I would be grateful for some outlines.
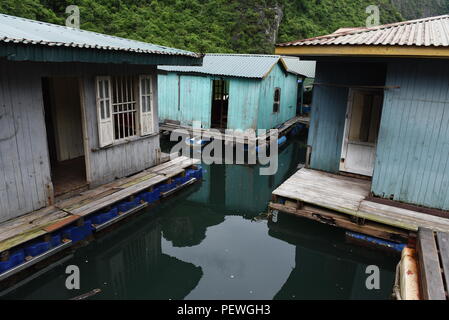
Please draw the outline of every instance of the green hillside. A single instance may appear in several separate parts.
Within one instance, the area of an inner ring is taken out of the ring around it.
[[[275,42],[282,42],[329,33],[341,27],[356,26],[363,26],[367,17],[364,9],[373,2],[381,7],[381,22],[385,23],[403,20],[402,16],[390,0],[224,0],[80,0],[1,0],[0,5],[0,12],[64,25],[66,16],[65,9],[68,4],[77,4],[81,9],[81,28],[94,31],[200,52],[272,53]]]

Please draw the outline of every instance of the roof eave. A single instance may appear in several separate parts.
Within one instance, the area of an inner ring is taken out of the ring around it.
[[[324,57],[329,56],[352,57],[383,57],[416,58],[441,58],[445,59],[449,58],[449,47],[440,47],[430,46],[426,47],[422,46],[374,46],[360,45],[356,46],[344,45],[310,45],[292,46],[277,46],[275,50],[275,54],[295,56],[303,56]]]
[[[12,61],[54,62],[74,62],[97,63],[126,64],[149,65],[175,65],[194,66],[201,65],[203,56],[195,54],[191,55],[182,54],[164,53],[157,52],[153,53],[138,52],[121,50],[72,47],[68,46],[52,46],[37,44],[29,44],[4,42],[0,44],[0,56]]]

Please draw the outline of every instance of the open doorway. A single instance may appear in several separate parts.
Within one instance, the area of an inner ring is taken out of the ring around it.
[[[223,80],[213,80],[212,104],[211,115],[211,128],[226,129],[227,127],[228,108],[229,96],[229,81]]]
[[[61,77],[53,78],[42,78],[42,84],[48,145],[51,169],[51,174],[55,197],[59,197],[71,193],[83,190],[87,187],[86,170],[84,152],[82,122],[79,85],[77,78]]]
[[[340,166],[340,171],[372,177],[374,169],[375,157],[377,143],[380,125],[383,101],[383,91],[379,90],[366,90],[350,89],[344,136]]]

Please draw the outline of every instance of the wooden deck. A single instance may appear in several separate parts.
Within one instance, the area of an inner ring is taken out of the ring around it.
[[[270,203],[270,209],[278,210],[341,227],[354,231],[392,240],[397,236],[407,237],[408,232],[417,232],[419,228],[426,228],[436,231],[449,232],[449,219],[434,216],[422,213],[377,203],[366,200],[370,193],[370,181],[326,173],[308,169],[301,169],[273,192],[274,201]]]
[[[265,134],[254,139],[247,139],[249,138],[239,134],[225,134],[224,132],[219,134],[217,132],[202,128],[195,131],[196,134],[201,134],[201,136],[210,137],[218,140],[222,140],[226,143],[233,143],[245,144],[256,143],[259,145],[263,143],[269,142],[270,134]],[[296,117],[287,121],[281,125],[278,129],[279,130],[278,135],[281,136],[285,135],[295,124],[300,123],[308,126],[310,121],[309,117]],[[166,131],[171,132],[175,130],[184,130],[193,136],[193,128],[189,126],[183,126],[178,124],[168,123],[161,123],[159,127],[161,132]]]
[[[83,218],[85,216],[102,209],[114,203],[125,199],[158,183],[169,179],[182,173],[184,169],[199,163],[199,160],[192,159],[185,157],[179,157],[172,160],[134,175],[128,178],[124,178],[88,191],[82,193],[72,198],[59,202],[54,205],[22,216],[5,222],[0,225],[0,252],[6,251],[18,245],[45,235]]]

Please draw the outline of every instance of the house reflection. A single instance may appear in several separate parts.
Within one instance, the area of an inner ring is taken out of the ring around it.
[[[160,219],[153,216],[149,210],[136,218],[109,232],[87,246],[76,251],[74,256],[60,266],[14,291],[9,294],[7,298],[20,299],[44,299],[48,298],[69,299],[97,288],[101,289],[101,292],[90,299],[159,299],[163,300],[172,299],[182,299],[192,290],[196,287],[203,274],[201,267],[183,261],[163,253],[161,249],[161,226]],[[66,290],[65,285],[66,278],[65,269],[67,265],[77,265],[80,270],[81,290]]]
[[[386,256],[380,265],[378,255],[374,258],[371,251],[361,247],[355,247],[346,243],[343,230],[335,229],[329,233],[329,227],[282,214],[279,214],[277,223],[269,222],[269,235],[289,243],[295,246],[295,265],[287,280],[274,298],[282,300],[301,299],[379,299],[379,292],[367,289],[365,283],[368,276],[365,272],[367,266],[374,264],[380,267],[380,285],[389,288],[394,280],[394,260]],[[316,237],[316,235],[326,232],[328,237]],[[389,295],[382,298],[388,299]]]

